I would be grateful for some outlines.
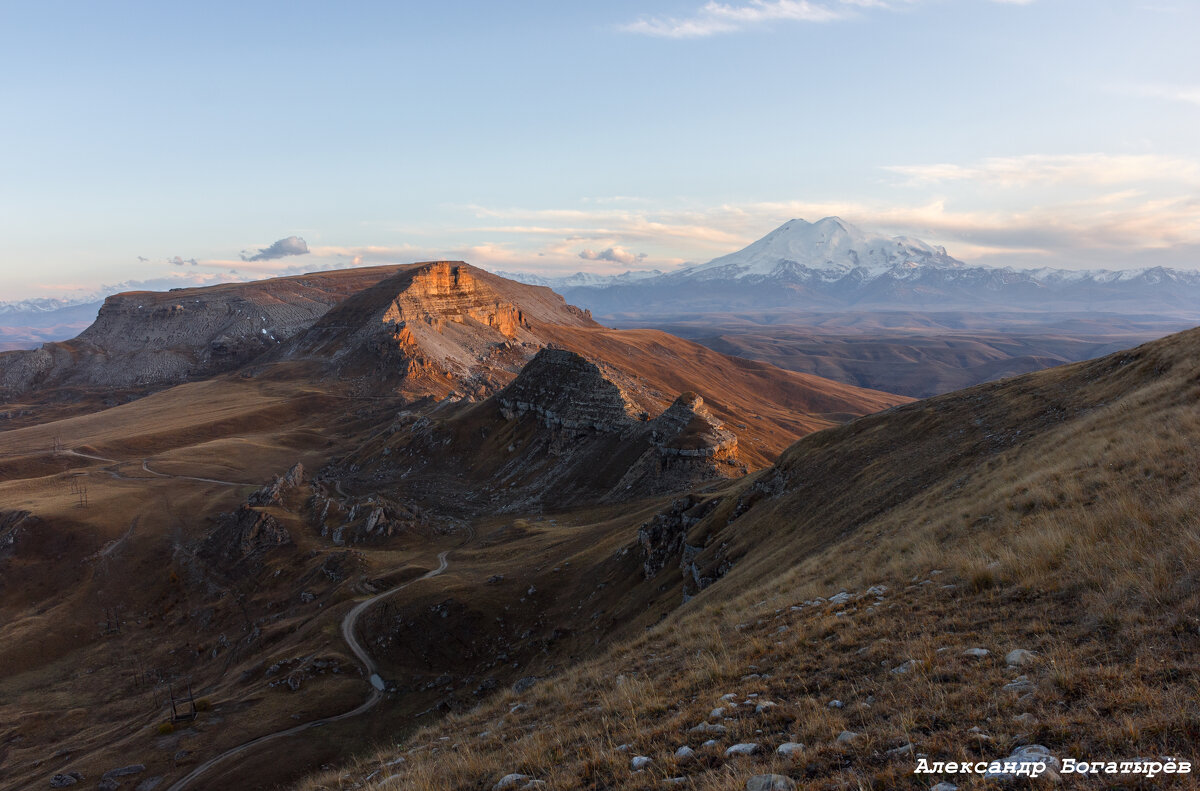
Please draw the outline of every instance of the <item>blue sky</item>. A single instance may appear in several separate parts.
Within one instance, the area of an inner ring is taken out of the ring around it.
[[[454,257],[496,269],[554,273],[676,267],[735,250],[792,217],[841,216],[868,229],[919,236],[968,261],[1000,265],[1081,267],[1200,266],[1200,4],[1189,0],[808,0],[541,2],[27,2],[0,2],[0,300],[75,293],[133,279],[205,282],[338,266]],[[279,239],[303,237],[310,253],[244,262]]]

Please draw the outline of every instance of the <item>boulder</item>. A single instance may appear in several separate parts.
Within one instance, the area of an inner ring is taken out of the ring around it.
[[[761,746],[756,743],[738,743],[728,748],[725,752],[725,757],[732,757],[754,755],[761,752]]]
[[[696,758],[696,754],[694,750],[688,746],[684,745],[679,748],[675,751],[674,756],[677,762],[684,762],[693,760]]]
[[[508,789],[514,789],[522,786],[532,779],[530,776],[518,773],[510,773],[501,778],[498,782],[493,785],[492,791],[505,791]]]
[[[1014,649],[1006,654],[1005,659],[1006,664],[1011,667],[1022,667],[1030,664],[1035,660],[1037,655],[1033,652],[1025,649]]]

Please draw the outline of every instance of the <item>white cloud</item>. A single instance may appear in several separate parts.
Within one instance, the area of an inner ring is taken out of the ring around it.
[[[695,38],[736,31],[761,23],[784,20],[789,21],[824,22],[842,19],[848,15],[847,5],[884,5],[880,0],[869,0],[865,3],[842,0],[833,4],[814,3],[807,0],[752,0],[743,6],[709,1],[692,16],[685,18],[663,17],[643,17],[623,27],[626,32],[669,38]]]
[[[856,14],[856,9],[865,8],[890,9],[914,4],[922,0],[825,0],[819,3],[812,0],[751,0],[739,4],[725,3],[710,0],[687,17],[644,16],[620,28],[626,32],[651,36],[676,39],[709,37],[717,34],[737,32],[755,26],[778,21],[807,22],[821,23],[845,19]],[[991,0],[997,3],[1015,5],[1029,5],[1035,0]]]
[[[612,246],[598,252],[588,249],[581,251],[578,255],[580,259],[595,261],[605,261],[628,265],[642,263],[648,256],[644,253],[635,254],[618,246]]]
[[[969,181],[998,187],[1023,188],[1041,184],[1068,184],[1107,185],[1141,183],[1156,181],[1200,184],[1200,164],[1193,160],[1157,155],[1112,155],[1093,153],[1073,155],[1030,155],[986,158],[977,163],[965,165],[947,163],[914,165],[889,166],[884,169],[909,177],[914,185],[956,181]]]
[[[1138,84],[1127,84],[1116,87],[1116,92],[1147,98],[1151,98],[1196,105],[1200,105],[1200,85],[1188,85],[1153,83],[1140,83]]]

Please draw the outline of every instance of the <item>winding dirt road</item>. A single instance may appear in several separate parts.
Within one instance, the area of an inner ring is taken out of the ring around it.
[[[312,721],[259,737],[226,751],[199,765],[188,774],[169,787],[166,791],[182,791],[219,764],[261,745],[305,730],[354,717],[369,711],[382,700],[385,683],[378,673],[378,665],[362,646],[355,633],[356,623],[360,616],[373,605],[415,583],[441,574],[449,567],[447,550],[438,554],[439,567],[419,577],[356,604],[342,619],[341,630],[345,642],[364,667],[371,686],[371,691],[366,701],[357,707],[341,714]]]
[[[148,468],[148,459],[144,458],[140,460],[142,470],[154,477],[180,479],[229,486],[257,486],[257,484],[221,480],[202,477],[164,473]],[[114,467],[124,464],[132,463],[85,453],[72,449],[59,452],[78,457],[103,462],[113,465],[113,469],[105,468],[104,471],[113,477],[123,480],[139,480],[138,478],[127,476]]]

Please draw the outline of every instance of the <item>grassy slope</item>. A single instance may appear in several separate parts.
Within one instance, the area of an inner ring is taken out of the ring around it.
[[[299,788],[489,788],[507,772],[526,772],[557,788],[657,788],[665,777],[687,775],[696,789],[742,789],[748,776],[770,769],[812,788],[926,788],[938,779],[912,775],[913,757],[885,752],[909,743],[933,759],[1000,758],[1022,743],[1042,743],[1058,756],[1093,760],[1165,755],[1189,756],[1200,735],[1196,653],[1200,646],[1200,475],[1194,447],[1200,432],[1200,331],[1191,331],[1123,353],[900,407],[800,440],[773,467],[747,480],[689,534],[691,541],[706,533],[738,560],[727,576],[650,630],[520,694],[510,691],[419,732],[405,743],[349,767],[312,778]],[[726,693],[778,703],[760,714],[744,704],[732,712],[719,746],[754,740],[768,749],[760,756],[728,760],[687,729],[705,720]],[[1028,668],[1006,668],[1003,655],[1015,647],[1038,652]],[[677,765],[671,754],[683,743],[698,749],[699,761]],[[790,759],[773,752],[784,741],[803,741],[807,749]],[[853,593],[848,604],[804,603],[842,590]],[[636,775],[628,768],[633,754],[654,758],[652,769]],[[1016,692],[1002,688],[1022,673],[1033,686]],[[981,660],[961,656],[972,646],[993,652]],[[736,498],[753,505],[732,521]],[[835,741],[842,729],[860,734],[848,744]],[[881,596],[862,594],[872,584],[888,587]],[[916,659],[908,673],[890,671]],[[1160,776],[1144,787],[1168,785]]]

